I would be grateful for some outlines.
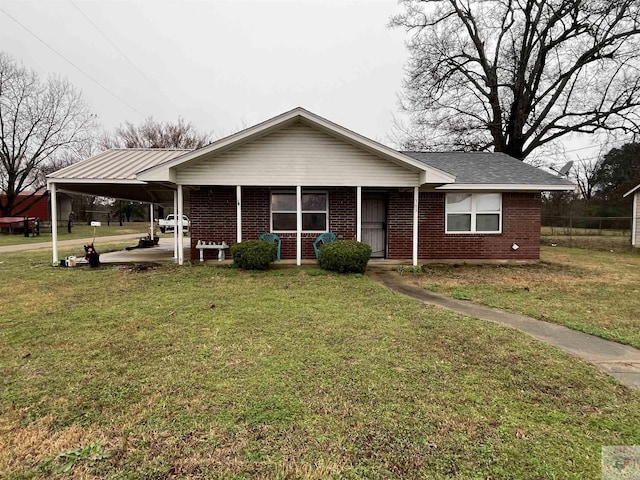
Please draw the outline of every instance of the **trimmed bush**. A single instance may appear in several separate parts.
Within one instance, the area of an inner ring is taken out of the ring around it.
[[[368,244],[356,241],[348,240],[341,240],[321,245],[319,249],[318,263],[323,269],[344,273],[352,272],[355,273],[363,273],[366,269],[369,260],[371,256],[372,250]]]
[[[276,259],[277,253],[277,247],[275,243],[257,240],[251,240],[232,245],[230,250],[235,264],[240,268],[247,270],[266,270],[272,262]]]

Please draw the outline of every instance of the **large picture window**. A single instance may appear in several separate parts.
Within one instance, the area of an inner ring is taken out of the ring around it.
[[[501,233],[501,204],[502,196],[498,193],[492,193],[488,194],[484,193],[454,193],[446,195],[446,233]]]
[[[302,230],[306,232],[324,232],[328,231],[328,196],[327,192],[303,192],[302,197]],[[296,231],[297,227],[296,212],[296,196],[295,192],[272,192],[271,197],[271,230],[277,232]]]

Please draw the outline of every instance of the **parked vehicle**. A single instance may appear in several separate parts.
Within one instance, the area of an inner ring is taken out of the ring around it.
[[[173,214],[169,214],[165,219],[159,219],[159,228],[162,233],[173,232],[177,224],[177,219],[178,221],[177,215]],[[183,231],[188,233],[190,225],[190,219],[185,215],[183,215]]]

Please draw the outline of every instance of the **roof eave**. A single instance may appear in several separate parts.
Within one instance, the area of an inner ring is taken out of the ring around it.
[[[452,183],[436,187],[436,190],[472,190],[501,191],[574,191],[577,189],[577,185],[573,184],[560,185],[540,184],[472,184]]]
[[[640,189],[640,184],[639,184],[624,194],[623,197],[624,198],[634,193]]]

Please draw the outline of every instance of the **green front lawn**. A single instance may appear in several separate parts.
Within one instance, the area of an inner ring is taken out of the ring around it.
[[[185,267],[72,269],[50,267],[47,253],[1,254],[0,292],[0,478],[47,478],[65,465],[78,477],[119,478],[390,478],[599,479],[601,446],[640,443],[640,395],[575,359],[515,331],[438,309],[387,291],[364,276],[332,276],[316,269],[290,269],[256,273],[199,265]]]
[[[636,252],[624,253],[555,247],[543,247],[539,265],[440,265],[424,266],[422,275],[405,274],[407,279],[437,293],[527,315],[540,319],[565,325],[571,328],[640,348],[640,276],[640,256]]]

